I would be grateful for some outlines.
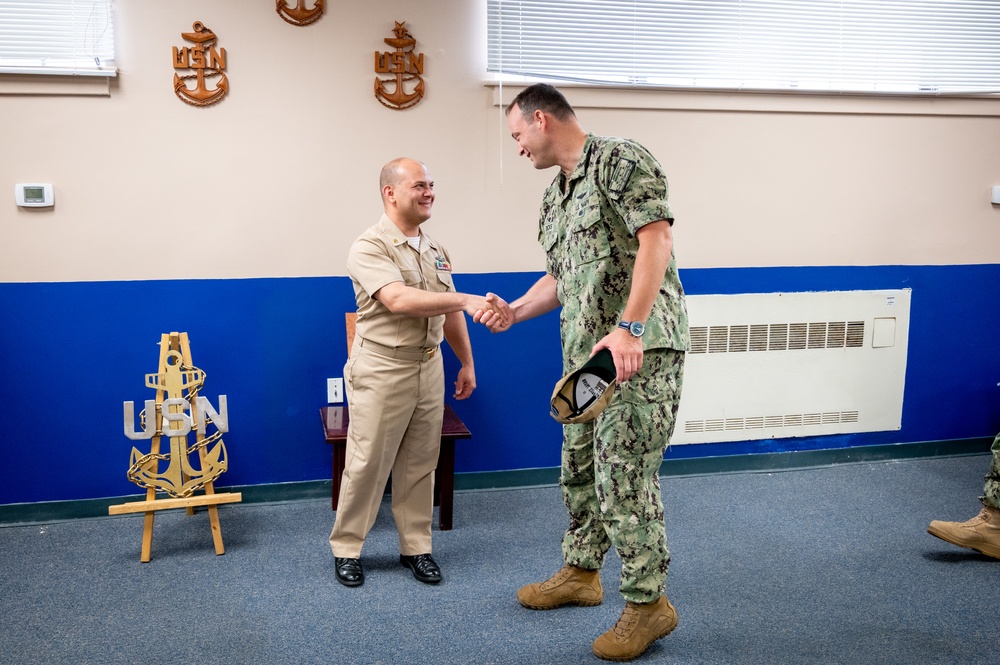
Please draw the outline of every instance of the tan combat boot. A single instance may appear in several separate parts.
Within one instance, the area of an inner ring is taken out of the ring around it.
[[[959,546],[973,549],[993,558],[1000,559],[1000,509],[989,506],[984,506],[980,513],[975,517],[965,522],[947,522],[935,520],[930,523],[928,530],[930,534],[951,543]]]
[[[613,661],[627,661],[638,657],[655,641],[669,634],[678,625],[678,616],[675,609],[665,596],[661,596],[657,601],[645,604],[628,602],[620,618],[615,626],[597,638],[592,647],[593,653],[601,659]]]
[[[567,564],[549,579],[543,582],[530,584],[523,587],[517,593],[518,602],[525,607],[538,610],[548,610],[567,605],[596,606],[601,604],[603,597],[599,571],[580,568]]]

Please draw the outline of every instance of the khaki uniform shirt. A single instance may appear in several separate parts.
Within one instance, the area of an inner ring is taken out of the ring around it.
[[[451,262],[446,249],[421,231],[420,252],[413,249],[403,234],[384,213],[378,223],[367,230],[353,243],[348,256],[348,271],[354,286],[358,311],[356,334],[362,338],[388,347],[417,348],[436,347],[442,342],[445,316],[441,315],[425,318],[394,314],[372,296],[380,289],[391,282],[402,282],[407,286],[434,292],[454,291]]]
[[[635,232],[646,224],[661,220],[674,220],[667,201],[668,185],[661,166],[647,150],[632,140],[588,135],[579,163],[568,178],[560,171],[545,193],[540,213],[539,240],[546,253],[546,271],[557,280],[557,295],[562,306],[561,323],[565,362],[576,367],[588,358],[593,344],[613,330],[621,320],[630,290],[636,255],[639,245]],[[646,325],[643,344],[645,350],[662,348],[686,351],[688,344],[688,323],[683,289],[677,273],[676,262],[672,254],[669,265]]]

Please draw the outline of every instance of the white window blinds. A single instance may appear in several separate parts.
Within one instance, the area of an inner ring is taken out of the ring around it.
[[[503,75],[611,84],[737,90],[807,91],[954,95],[1000,93],[1000,1],[988,0],[488,0],[488,70]]]
[[[14,1],[0,0],[0,74],[38,74],[116,76],[117,72],[114,51],[114,33],[111,13],[110,0],[28,0]]]

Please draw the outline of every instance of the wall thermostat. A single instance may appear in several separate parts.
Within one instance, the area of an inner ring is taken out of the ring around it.
[[[54,197],[53,186],[50,184],[28,183],[20,183],[15,185],[15,197],[17,206],[24,207],[50,207],[54,205]]]

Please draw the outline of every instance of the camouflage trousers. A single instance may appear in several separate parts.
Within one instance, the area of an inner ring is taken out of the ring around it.
[[[641,370],[623,385],[618,386],[611,402],[594,422],[565,425],[560,486],[571,521],[561,544],[566,563],[588,569],[600,569],[610,546],[614,547],[622,562],[620,593],[627,601],[652,602],[664,593],[670,558],[666,536],[659,478],[659,469],[673,431],[682,386],[684,353],[666,349],[645,352]]]
[[[992,461],[985,477],[985,483],[983,493],[981,500],[984,504],[996,508],[1000,508],[1000,433],[995,438],[991,448],[992,454]]]

